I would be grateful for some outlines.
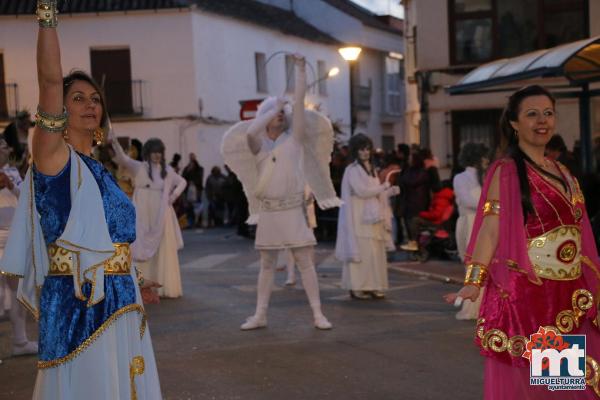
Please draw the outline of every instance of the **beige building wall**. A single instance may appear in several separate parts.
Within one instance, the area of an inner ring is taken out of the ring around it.
[[[448,2],[444,0],[407,0],[405,4],[406,30],[407,105],[406,109],[405,128],[410,142],[419,143],[420,106],[415,77],[416,71],[431,71],[431,80],[432,88],[428,96],[429,106],[429,118],[430,146],[434,154],[440,161],[444,175],[448,175],[453,157],[452,140],[452,111],[471,110],[502,109],[510,92],[501,92],[488,94],[451,96],[444,89],[456,83],[464,76],[464,72],[455,66],[450,66],[450,59],[448,33]],[[572,148],[579,135],[579,107],[576,99],[560,99],[557,104],[558,118],[557,132],[563,136],[568,147]],[[589,18],[591,36],[600,36],[600,1],[590,0]],[[592,126],[595,136],[600,136],[600,99],[594,99],[592,103]],[[414,28],[416,25],[416,38]]]

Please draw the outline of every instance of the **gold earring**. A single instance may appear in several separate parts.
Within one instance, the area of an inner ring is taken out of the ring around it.
[[[96,143],[96,145],[100,145],[102,143],[104,135],[104,132],[102,128],[99,128],[95,130],[94,135],[94,140]]]
[[[67,129],[64,130],[62,135],[64,140],[67,141],[69,138]]]
[[[519,138],[518,137],[518,131],[516,130],[514,130],[514,133],[515,137]]]

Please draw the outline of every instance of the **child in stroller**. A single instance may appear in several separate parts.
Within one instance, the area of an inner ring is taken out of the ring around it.
[[[454,237],[454,226],[456,219],[456,209],[454,205],[454,193],[451,187],[451,181],[442,182],[440,190],[434,193],[429,210],[420,212],[418,216],[412,218],[409,224],[410,237],[414,239],[404,245],[400,246],[401,249],[410,253],[411,258],[423,262],[427,260],[432,253],[440,257],[452,259],[457,255],[456,245]]]

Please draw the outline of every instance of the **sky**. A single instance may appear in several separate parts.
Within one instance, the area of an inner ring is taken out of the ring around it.
[[[368,9],[377,14],[382,15],[391,15],[399,18],[403,18],[404,12],[403,7],[399,5],[399,0],[350,0]]]

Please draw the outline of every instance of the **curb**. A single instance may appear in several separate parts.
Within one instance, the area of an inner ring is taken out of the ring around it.
[[[421,271],[410,268],[389,265],[391,266],[387,267],[391,270],[410,275],[427,278],[428,279],[438,281],[445,283],[454,284],[462,286],[463,284],[463,280],[446,275]]]

